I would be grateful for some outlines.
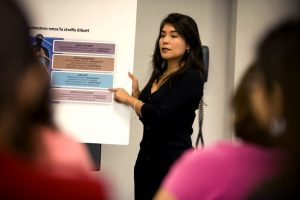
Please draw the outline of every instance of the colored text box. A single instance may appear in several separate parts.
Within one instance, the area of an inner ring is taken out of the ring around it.
[[[53,60],[52,65],[53,69],[58,69],[77,70],[98,71],[112,72],[114,69],[114,58],[110,58],[86,56],[68,55],[59,54],[55,54],[54,56],[53,54]]]
[[[80,53],[95,54],[114,55],[115,53],[115,44],[107,43],[100,43],[82,42],[70,41],[60,40],[56,40],[54,41],[53,50],[54,52],[67,53]]]
[[[111,103],[112,101],[112,92],[101,90],[77,90],[62,88],[51,88],[51,100],[55,102],[81,102],[100,103]]]
[[[95,88],[99,89],[104,88],[109,88],[113,87],[113,75],[111,74],[91,73],[79,73],[75,72],[57,71],[52,71],[51,76],[51,84],[52,86],[63,87],[76,87],[81,88],[79,87],[88,88]]]

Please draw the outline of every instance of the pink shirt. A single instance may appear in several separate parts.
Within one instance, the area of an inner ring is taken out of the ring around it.
[[[163,183],[163,188],[171,193],[181,200],[194,200],[199,199],[204,200],[225,199],[232,200],[245,199],[252,188],[265,179],[275,174],[278,170],[280,153],[274,150],[269,150],[255,145],[243,143],[236,144],[228,142],[221,142],[212,147],[208,147],[203,150],[196,151],[192,150],[187,151],[175,164],[166,178]]]
[[[43,128],[41,132],[41,145],[42,149],[36,157],[36,161],[39,168],[53,174],[59,175],[61,176],[76,177],[89,174],[95,167],[87,149],[85,145],[80,143],[70,136],[61,132],[46,128]]]

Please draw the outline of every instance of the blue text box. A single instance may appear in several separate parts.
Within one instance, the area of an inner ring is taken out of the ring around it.
[[[113,86],[113,76],[112,74],[92,73],[84,73],[72,72],[56,71],[52,71],[51,80],[51,84],[52,86],[61,87],[69,87],[82,88],[80,87],[87,88],[96,88],[100,89],[107,88],[112,88]]]

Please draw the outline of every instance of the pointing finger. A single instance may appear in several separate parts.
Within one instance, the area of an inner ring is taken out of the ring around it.
[[[108,90],[112,92],[114,92],[118,91],[118,88],[109,88]]]

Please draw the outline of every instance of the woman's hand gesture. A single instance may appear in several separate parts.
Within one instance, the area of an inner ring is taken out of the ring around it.
[[[129,72],[128,73],[128,74],[132,81],[132,96],[136,98],[138,98],[140,93],[139,87],[138,80],[135,75]]]

